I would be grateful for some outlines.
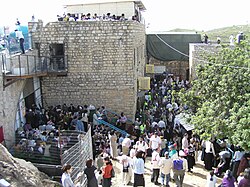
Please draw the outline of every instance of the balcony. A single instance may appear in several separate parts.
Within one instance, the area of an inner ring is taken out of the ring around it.
[[[1,63],[2,64],[3,84],[4,88],[19,80],[21,80],[26,79],[34,77],[55,76],[66,76],[67,74],[68,69],[67,56],[64,55],[50,56],[49,57],[43,56],[38,57],[37,55],[31,55],[27,54],[23,55],[17,55],[8,57],[6,54],[1,54],[0,64]]]

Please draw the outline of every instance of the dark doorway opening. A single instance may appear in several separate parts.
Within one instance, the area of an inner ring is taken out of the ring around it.
[[[35,104],[35,93],[34,92],[32,93],[26,97],[25,97],[24,101],[25,99],[25,106],[27,109],[31,109],[33,107],[31,106]]]

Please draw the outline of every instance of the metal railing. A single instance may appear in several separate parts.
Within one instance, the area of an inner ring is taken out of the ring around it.
[[[2,71],[4,78],[10,79],[12,78],[19,77],[19,78],[27,76],[45,76],[48,74],[66,74],[68,70],[68,68],[67,55],[49,56],[51,57],[43,56],[39,57],[35,55],[17,55],[8,57],[7,54],[2,53],[0,58],[0,62],[2,67]],[[8,84],[4,82],[4,85],[7,86]]]
[[[12,74],[21,75],[30,74],[34,74],[44,72],[66,71],[68,67],[67,62],[67,56],[55,56],[47,57],[43,56],[39,57],[35,55],[19,55],[13,56],[9,58],[6,57],[6,54],[1,54],[1,58],[0,60],[2,65],[2,69],[11,73]],[[17,72],[15,68],[19,68]]]
[[[125,136],[129,134],[125,131],[123,130],[122,130],[119,128],[103,120],[100,120],[99,118],[98,123],[100,124],[104,124],[104,125],[109,127],[114,130],[122,134],[122,135],[126,135]]]
[[[122,117],[120,115],[115,112],[111,110],[106,109],[107,112],[111,114],[116,115],[119,117]],[[129,118],[127,118],[127,121],[131,123],[133,123],[133,120]]]
[[[91,128],[89,124],[89,128],[86,134],[85,135],[81,135],[77,138],[79,138],[79,142],[77,143],[69,149],[65,151],[64,152],[61,157],[62,165],[66,164],[70,164],[73,168],[71,175],[72,180],[75,181],[80,177],[81,178],[80,182],[79,180],[80,186],[86,186],[87,182],[87,179],[84,173],[85,164],[88,159],[93,159],[92,140],[91,132]]]
[[[93,157],[92,154],[92,148],[91,129],[90,127],[87,133],[71,130],[59,130],[58,132],[59,136],[57,138],[55,133],[53,129],[49,134],[46,142],[39,140],[39,136],[30,135],[31,133],[27,134],[20,132],[16,134],[16,144],[11,152],[13,156],[29,161],[36,165],[38,169],[44,172],[49,176],[54,179],[58,179],[59,182],[62,174],[62,170],[61,169],[63,164],[68,163],[72,165],[74,169],[72,175],[73,179],[75,180],[78,173],[81,173],[84,168],[86,160]],[[43,144],[44,153],[42,154],[37,150],[38,146],[37,144]],[[42,132],[48,132],[43,126],[39,126],[39,130],[42,134]],[[83,176],[82,184],[85,180],[85,176]],[[53,134],[53,137],[50,136]]]

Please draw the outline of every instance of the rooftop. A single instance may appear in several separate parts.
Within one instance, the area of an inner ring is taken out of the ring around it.
[[[81,0],[71,0],[70,3],[68,3],[64,5],[65,7],[75,5],[81,5],[96,4],[114,3],[127,2],[133,2],[138,5],[141,11],[146,10],[146,9],[144,5],[141,0],[83,0],[85,1]]]

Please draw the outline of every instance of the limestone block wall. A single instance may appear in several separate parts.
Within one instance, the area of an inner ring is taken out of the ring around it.
[[[168,73],[172,74],[176,77],[178,76],[182,80],[186,80],[187,76],[187,71],[189,67],[189,62],[187,61],[161,61],[154,58],[155,57],[150,57],[149,59],[149,63],[152,64],[154,64],[154,66],[165,66]]]
[[[3,126],[4,135],[6,146],[10,148],[10,147],[14,145],[15,137],[15,124],[16,116],[20,95],[22,91],[25,84],[25,80],[20,80],[12,84],[4,89],[3,86],[3,76],[1,73],[0,78],[0,126]],[[0,67],[2,67],[1,64]]]
[[[217,44],[202,44],[198,43],[196,44],[190,44],[189,47],[189,68],[190,80],[194,80],[196,78],[196,74],[195,73],[197,65],[200,64],[208,63],[207,59],[206,61],[205,59],[206,55],[213,55],[218,53],[218,52],[221,48],[221,46]]]
[[[76,22],[54,22],[49,24],[33,33],[33,42],[40,44],[41,55],[49,56],[49,44],[63,44],[65,53],[67,57],[68,68],[68,72],[67,76],[55,77],[42,77],[42,92],[44,103],[48,105],[53,105],[66,103],[67,104],[73,103],[74,105],[83,104],[92,104],[96,106],[104,105],[108,108],[119,113],[123,110],[126,115],[132,118],[135,112],[137,93],[137,80],[138,76],[143,76],[145,63],[145,32],[144,25],[131,21],[119,22],[121,21],[91,21],[85,22],[80,21]]]

